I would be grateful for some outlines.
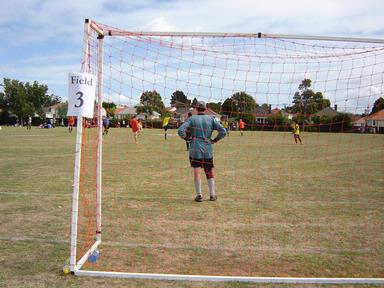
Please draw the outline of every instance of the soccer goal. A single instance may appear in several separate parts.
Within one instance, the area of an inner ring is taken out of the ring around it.
[[[384,283],[383,166],[384,155],[383,112],[380,100],[384,93],[384,39],[371,39],[238,33],[133,32],[85,20],[81,72],[95,75],[97,82],[94,118],[77,118],[77,134],[73,184],[73,202],[71,226],[70,270],[74,275],[192,281],[229,281],[287,283]],[[196,101],[208,103],[205,113],[218,119],[228,130],[228,136],[213,146],[217,201],[210,201],[206,182],[202,174],[203,203],[194,202],[195,190],[185,141],[178,137],[176,128],[189,117],[188,113],[196,114]],[[139,133],[137,144],[128,123],[135,114],[145,128]],[[169,128],[165,139],[162,120],[167,117]],[[110,117],[109,131],[103,130],[103,120]]]

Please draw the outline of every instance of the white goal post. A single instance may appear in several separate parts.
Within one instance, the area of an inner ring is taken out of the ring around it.
[[[80,182],[85,180],[82,175],[82,156],[87,152],[83,151],[84,132],[87,128],[85,122],[90,120],[81,117],[77,118],[77,128],[73,184],[70,253],[70,273],[79,276],[92,276],[125,278],[167,280],[226,282],[278,283],[336,284],[384,284],[384,278],[332,278],[326,277],[322,278],[294,277],[254,277],[234,276],[184,275],[178,274],[134,273],[111,271],[88,270],[83,268],[89,257],[103,243],[102,230],[102,183],[103,125],[102,120],[103,84],[103,70],[107,60],[104,56],[104,38],[112,36],[146,36],[185,37],[228,37],[238,37],[278,39],[337,41],[346,42],[356,42],[384,44],[384,39],[372,39],[337,37],[311,36],[289,35],[254,33],[215,33],[165,32],[133,32],[116,29],[112,30],[105,30],[103,26],[94,21],[85,19],[84,31],[83,54],[81,72],[90,73],[95,73],[97,77],[97,91],[95,97],[95,102],[97,106],[96,117],[97,140],[95,144],[97,148],[95,176],[95,216],[96,228],[93,232],[93,243],[87,245],[87,250],[79,250],[79,214]],[[98,54],[96,58],[97,63],[92,64],[97,67],[94,71],[90,70],[89,49],[96,49]],[[90,33],[97,33],[97,48],[93,47],[94,43],[90,43],[89,38]],[[243,57],[249,57],[245,51]]]

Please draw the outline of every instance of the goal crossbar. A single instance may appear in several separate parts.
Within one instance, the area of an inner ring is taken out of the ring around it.
[[[151,32],[145,31],[128,31],[117,29],[113,29],[103,30],[96,22],[92,21],[90,27],[94,30],[101,35],[108,36],[167,36],[171,37],[173,36],[180,37],[184,36],[187,37],[238,37],[261,38],[273,38],[286,39],[303,40],[326,41],[354,42],[369,43],[384,44],[384,39],[372,38],[350,37],[325,36],[315,35],[306,35],[284,34],[272,34],[259,32],[255,33],[238,33],[234,32],[230,33],[216,32],[171,32],[155,31]]]

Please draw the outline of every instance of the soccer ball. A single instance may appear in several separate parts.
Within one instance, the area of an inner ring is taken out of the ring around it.
[[[65,266],[64,268],[63,266],[63,271],[64,275],[68,275],[70,272],[70,267],[69,266]]]

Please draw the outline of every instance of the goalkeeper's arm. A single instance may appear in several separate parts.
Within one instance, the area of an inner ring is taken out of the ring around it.
[[[209,141],[213,144],[216,143],[227,135],[226,129],[215,119],[214,120],[214,129],[218,131],[218,135],[213,139],[212,139]]]
[[[186,137],[186,131],[188,128],[190,124],[188,120],[186,121],[179,127],[178,131],[178,135],[183,139],[187,138]]]

